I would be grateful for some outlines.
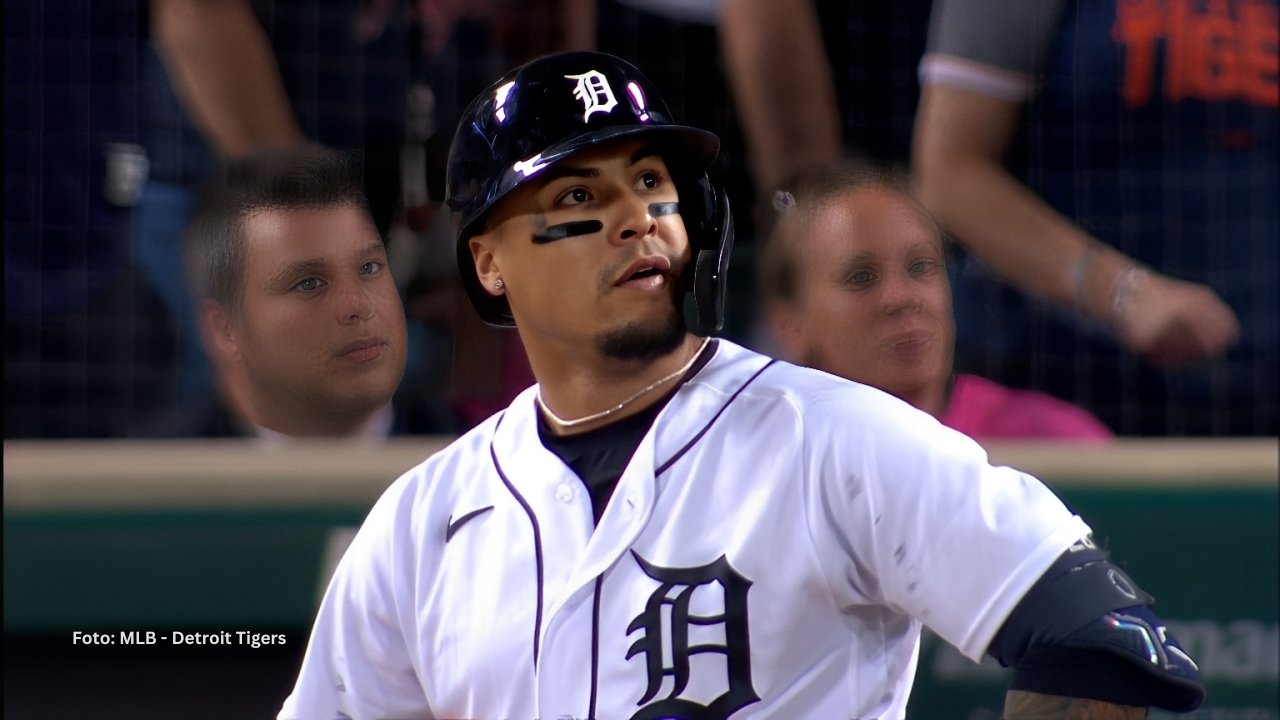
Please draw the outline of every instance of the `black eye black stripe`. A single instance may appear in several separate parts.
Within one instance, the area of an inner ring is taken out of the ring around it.
[[[598,220],[587,220],[570,222],[549,226],[542,233],[534,234],[532,240],[536,244],[544,244],[567,238],[595,233],[603,229],[603,223]],[[648,210],[651,216],[658,217],[679,213],[679,206],[677,202],[650,203]]]
[[[661,202],[657,203],[653,203],[648,206],[649,212],[654,218],[668,215],[679,213],[679,204],[676,202]]]
[[[598,220],[584,220],[564,223],[547,227],[543,233],[534,235],[532,239],[535,244],[543,244],[570,237],[584,235],[598,232],[603,229],[603,223]]]

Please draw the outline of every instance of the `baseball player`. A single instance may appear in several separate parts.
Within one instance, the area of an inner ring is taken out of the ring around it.
[[[725,272],[733,235],[726,200],[704,174],[719,146],[714,135],[674,123],[662,99],[634,67],[607,54],[575,53],[543,57],[511,72],[479,96],[464,114],[448,161],[448,202],[459,215],[459,266],[474,306],[485,321],[517,328],[538,381],[505,409],[398,479],[375,505],[338,568],[323,601],[296,685],[280,718],[633,718],[903,718],[924,624],[976,661],[987,653],[1017,669],[1007,717],[1144,717],[1148,706],[1189,711],[1204,699],[1196,668],[1152,611],[1148,596],[1089,541],[1090,528],[1036,479],[1009,467],[993,467],[977,443],[879,390],[767,358],[714,336],[722,324]]]

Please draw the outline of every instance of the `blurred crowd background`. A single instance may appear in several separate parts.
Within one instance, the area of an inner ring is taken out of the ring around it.
[[[759,269],[790,175],[838,156],[904,170],[951,238],[947,261],[956,325],[955,371],[1074,403],[1121,437],[1273,438],[1235,467],[1242,443],[1215,440],[1178,455],[1138,448],[1145,470],[1049,473],[1125,558],[1142,568],[1204,667],[1215,707],[1196,717],[1276,719],[1276,625],[1274,440],[1277,432],[1277,270],[1280,266],[1280,70],[1276,0],[900,0],[68,0],[5,0],[4,433],[6,440],[253,436],[244,424],[211,422],[226,401],[200,335],[182,263],[182,236],[202,185],[226,161],[307,142],[359,155],[367,197],[407,316],[407,368],[394,398],[393,433],[444,441],[502,407],[531,379],[516,333],[481,325],[457,283],[452,217],[440,209],[448,144],[465,103],[512,66],[546,51],[598,48],[632,61],[659,87],[678,120],[717,132],[723,149],[710,174],[730,195],[737,229],[725,337],[769,353],[782,351],[764,319]],[[337,529],[356,525],[381,486],[432,446],[414,437],[389,460],[390,443],[341,454],[372,494],[336,500],[314,490],[308,445],[275,461],[290,472],[242,473],[227,458],[253,455],[239,445],[147,443],[112,455],[116,443],[79,445],[16,443],[6,449],[6,709],[24,717],[271,717],[294,677]],[[265,648],[93,648],[71,645],[72,630],[243,629],[288,632],[289,645]],[[989,670],[930,649],[922,658],[918,717],[960,717],[952,709],[998,699],[1002,684],[962,687]],[[117,492],[140,478],[185,492],[235,485],[208,503],[149,504],[155,487]],[[282,506],[274,484],[287,475],[298,497]],[[228,498],[262,489],[269,500],[245,506]],[[64,455],[82,466],[47,469]]]
[[[314,3],[286,0],[84,0],[67,3],[5,1],[5,438],[192,437],[219,433],[203,423],[219,392],[194,324],[181,264],[181,234],[199,186],[226,158],[303,141],[361,153],[374,218],[385,239],[409,323],[408,367],[395,400],[398,433],[454,435],[505,404],[527,377],[514,334],[480,326],[456,286],[451,218],[441,210],[445,157],[456,119],[467,101],[511,66],[547,51],[588,48],[611,52],[634,62],[661,88],[677,119],[718,132],[724,144],[712,174],[732,197],[737,229],[726,337],[765,350],[774,347],[758,321],[757,241],[770,225],[771,185],[782,176],[765,154],[760,110],[746,97],[779,74],[793,88],[818,80],[832,96],[839,153],[910,169],[923,77],[991,94],[1013,110],[997,164],[1095,237],[1160,272],[1209,287],[1239,319],[1239,339],[1185,365],[1161,364],[1047,298],[1028,306],[1019,282],[997,282],[955,229],[950,269],[956,290],[957,370],[1055,394],[1096,414],[1118,435],[1269,436],[1276,430],[1277,84],[1276,3],[1259,0],[1121,0],[1117,3],[1047,2],[983,31],[999,35],[1039,32],[1041,57],[1025,64],[1037,88],[1021,91],[1017,74],[966,77],[964,62],[921,70],[927,47],[951,54],[937,26],[955,19],[927,0],[878,4],[831,0],[779,3],[778,50],[795,27],[818,32],[796,41],[825,61],[822,78],[796,57],[773,57],[738,23],[725,22],[733,0],[355,0]],[[726,46],[772,64],[768,74],[726,62]],[[822,127],[823,117],[766,95],[776,111]],[[830,153],[815,134],[809,151]],[[973,59],[999,69],[1002,58]]]

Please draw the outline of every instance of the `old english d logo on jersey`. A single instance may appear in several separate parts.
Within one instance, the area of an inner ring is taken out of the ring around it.
[[[701,720],[723,720],[741,708],[760,700],[751,682],[747,595],[752,582],[739,574],[723,556],[703,567],[669,568],[653,565],[632,551],[634,557],[646,575],[660,583],[647,600],[644,610],[628,624],[627,635],[640,634],[627,651],[627,660],[643,654],[648,678],[647,690],[637,703],[640,707],[630,720],[655,720],[659,718],[683,718]],[[694,672],[690,657],[705,653],[724,654],[727,671],[724,681],[725,692],[705,704],[683,696]],[[690,625],[702,627],[721,625],[725,644],[690,644]],[[712,615],[693,615],[690,609],[696,593],[699,606],[705,607],[712,598],[723,598],[723,612]],[[665,698],[654,702],[667,676],[672,677],[673,687]],[[664,657],[671,657],[671,667],[664,667]]]
[[[566,79],[578,80],[573,92],[575,98],[584,104],[583,122],[585,123],[592,113],[597,112],[609,113],[617,104],[617,100],[605,76],[598,71],[592,70],[580,75],[566,75]]]

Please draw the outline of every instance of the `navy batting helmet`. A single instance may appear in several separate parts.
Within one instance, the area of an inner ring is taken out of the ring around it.
[[[617,139],[642,135],[657,141],[677,183],[681,214],[687,228],[693,256],[682,278],[684,318],[691,332],[704,336],[717,332],[723,324],[725,278],[734,232],[726,196],[705,175],[719,148],[719,139],[712,133],[674,123],[666,103],[636,67],[612,55],[590,52],[570,52],[545,56],[514,69],[475,98],[462,115],[449,154],[447,174],[447,204],[459,214],[457,256],[464,287],[482,320],[497,326],[515,325],[506,296],[492,296],[481,287],[467,241],[482,231],[486,215],[499,200],[549,166],[577,152]]]

